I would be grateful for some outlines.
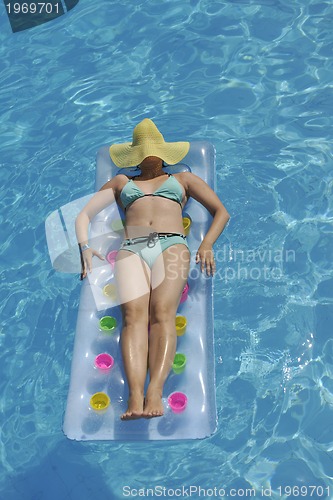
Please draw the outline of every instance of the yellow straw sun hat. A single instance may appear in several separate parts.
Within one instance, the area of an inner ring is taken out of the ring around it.
[[[188,152],[190,146],[189,142],[165,142],[164,138],[152,120],[146,118],[139,123],[134,129],[132,143],[115,144],[110,147],[110,155],[113,162],[120,168],[126,167],[137,166],[148,156],[156,156],[160,158],[170,165],[174,165],[183,159]]]

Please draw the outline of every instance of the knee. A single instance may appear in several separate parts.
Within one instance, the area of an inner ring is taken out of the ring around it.
[[[157,302],[152,305],[151,304],[150,313],[150,322],[151,324],[158,323],[167,323],[171,321],[173,324],[175,321],[175,311],[173,311],[173,307],[169,304],[165,302]]]
[[[132,307],[134,308],[128,308],[124,311],[123,312],[123,326],[126,327],[131,327],[140,325],[147,326],[148,329],[148,311],[144,310],[141,308]]]

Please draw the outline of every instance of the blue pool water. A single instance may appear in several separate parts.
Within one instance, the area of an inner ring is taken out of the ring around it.
[[[193,498],[234,494],[234,498],[333,498],[333,329],[333,292],[332,120],[333,99],[332,34],[333,9],[330,1],[304,0],[167,0],[118,0],[81,0],[73,10],[59,19],[32,29],[12,34],[3,5],[0,10],[1,198],[1,373],[0,500],[76,500],[133,498],[140,488],[154,489],[152,498],[191,494]],[[50,266],[43,223],[52,211],[93,191],[96,152],[101,145],[129,140],[133,126],[146,116],[154,119],[168,140],[210,140],[217,149],[217,192],[231,214],[231,222],[215,246],[219,263],[215,283],[215,339],[218,427],[216,434],[202,441],[123,443],[78,443],[67,440],[61,430],[67,392],[80,288],[79,276],[56,273]],[[192,485],[203,490],[185,490]]]

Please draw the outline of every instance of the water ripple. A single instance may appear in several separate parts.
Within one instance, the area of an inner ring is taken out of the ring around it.
[[[333,400],[332,287],[332,119],[332,10],[329,2],[273,0],[214,2],[207,0],[158,2],[154,0],[138,2],[100,0],[89,3],[82,1],[71,12],[53,22],[13,35],[5,17],[1,13],[0,54],[1,211],[2,236],[1,255],[1,372],[3,421],[0,448],[3,470],[1,477],[7,498],[15,500],[28,491],[31,498],[54,490],[56,498],[85,498],[90,495],[92,478],[97,490],[110,498],[122,498],[121,486],[150,487],[160,484],[170,487],[195,483],[202,486],[255,487],[294,484],[329,485],[332,474],[332,404]],[[51,270],[44,232],[44,220],[53,210],[94,190],[94,156],[101,144],[130,140],[132,126],[146,116],[154,118],[168,140],[212,140],[217,150],[217,191],[233,217],[216,247],[221,257],[215,282],[216,373],[219,428],[213,438],[197,443],[136,443],[91,443],[86,446],[65,442],[60,430],[67,391],[80,286],[76,276],[62,275]]]

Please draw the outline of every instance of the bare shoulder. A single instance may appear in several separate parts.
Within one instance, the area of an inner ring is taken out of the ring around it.
[[[118,174],[110,180],[103,185],[100,189],[100,191],[108,189],[113,189],[114,191],[118,191],[122,189],[123,185],[126,183],[128,179],[126,175],[122,174]]]
[[[198,189],[206,187],[210,189],[207,183],[200,177],[196,175],[191,172],[182,172],[178,174],[177,175],[178,178],[182,183],[187,192],[191,195],[191,190],[194,191]]]
[[[200,177],[196,175],[191,172],[184,172],[180,174],[181,176],[181,181],[186,191],[188,197],[191,197],[200,203],[213,215],[217,210],[221,209],[225,210],[224,206],[212,188]]]

